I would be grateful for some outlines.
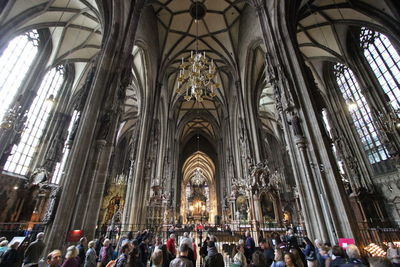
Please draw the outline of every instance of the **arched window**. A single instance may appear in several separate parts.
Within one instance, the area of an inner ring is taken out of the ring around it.
[[[7,44],[9,45],[5,48],[0,57],[0,121],[9,107],[32,63],[38,52],[39,39],[39,35],[36,30],[33,30],[16,37]]]
[[[36,96],[33,101],[27,114],[26,127],[22,133],[20,142],[14,146],[10,155],[4,167],[6,171],[22,175],[26,175],[29,169],[29,166],[38,147],[41,137],[45,130],[51,112],[53,99],[58,93],[64,81],[64,70],[63,66],[58,66],[48,71],[43,79]]]
[[[400,57],[397,51],[393,46],[389,39],[383,34],[364,27],[361,29],[360,40],[360,44],[363,49],[364,56],[365,56],[378,80],[385,93],[388,97],[389,102],[395,110],[400,109]]]
[[[355,128],[361,140],[364,149],[371,164],[379,162],[388,159],[389,155],[386,149],[379,139],[378,133],[373,121],[370,109],[366,100],[362,94],[353,72],[343,64],[337,63],[333,68],[337,83],[344,99],[348,103],[355,105],[354,108],[349,109]]]

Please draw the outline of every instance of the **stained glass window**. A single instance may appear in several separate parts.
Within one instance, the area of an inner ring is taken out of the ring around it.
[[[334,66],[334,71],[337,83],[344,99],[348,103],[352,103],[356,107],[349,110],[356,130],[361,140],[364,149],[371,164],[386,160],[389,156],[385,146],[380,142],[377,130],[374,124],[369,106],[365,98],[361,92],[360,87],[353,73],[349,68],[342,64],[339,63]]]

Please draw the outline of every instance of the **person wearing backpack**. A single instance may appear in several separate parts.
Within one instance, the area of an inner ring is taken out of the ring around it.
[[[387,257],[392,263],[395,267],[400,267],[400,249],[395,246],[393,242],[388,242],[388,247],[389,247],[387,251]]]
[[[217,248],[215,246],[215,242],[213,241],[209,241],[208,243],[207,256],[205,259],[203,267],[218,267],[225,266],[222,254],[218,252]]]
[[[307,262],[307,266],[310,267],[317,267],[318,263],[317,262],[317,257],[315,247],[312,243],[310,239],[308,237],[304,237],[304,241],[306,242],[305,250],[304,248],[303,253]]]

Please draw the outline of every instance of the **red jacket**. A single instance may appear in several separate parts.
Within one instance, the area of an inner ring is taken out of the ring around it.
[[[167,248],[171,253],[172,255],[176,256],[175,240],[171,238],[170,239],[169,238],[167,242],[166,246],[167,244]]]

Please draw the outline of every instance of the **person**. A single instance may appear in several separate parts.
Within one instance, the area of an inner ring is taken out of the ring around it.
[[[265,262],[267,266],[271,266],[274,260],[274,251],[272,248],[270,243],[266,241],[263,237],[262,239],[260,239],[259,243],[261,251],[263,254]]]
[[[289,245],[289,249],[291,248],[295,248],[297,249],[299,247],[296,236],[295,237],[293,229],[289,229],[287,232],[287,241]]]
[[[9,249],[8,245],[8,241],[6,240],[2,240],[0,243],[0,258],[2,258],[3,254]]]
[[[368,259],[368,261],[370,265],[370,267],[392,267],[397,265],[392,264],[392,263],[388,258],[380,257],[372,257]]]
[[[294,259],[294,264],[295,262],[296,266],[300,267],[304,267],[304,264],[301,258],[297,249],[296,248],[292,248],[288,251],[293,255]]]
[[[129,252],[128,265],[126,266],[131,267],[145,267],[141,261],[139,254],[139,249],[136,247],[135,247]]]
[[[154,252],[158,247],[158,249],[163,245],[161,236],[157,236],[155,240],[154,247]]]
[[[77,247],[79,251],[78,258],[79,256],[81,264],[82,266],[85,261],[86,249],[87,248],[85,248],[87,244],[87,238],[85,237],[81,237],[83,238],[80,238],[79,242],[77,246]]]
[[[179,248],[179,257],[178,257],[171,261],[170,266],[171,267],[194,267],[192,261],[188,258],[189,248],[190,248],[187,244],[183,243],[185,244],[181,244]]]
[[[37,267],[38,265],[39,259],[45,247],[45,243],[43,241],[44,237],[44,233],[40,232],[37,236],[35,241],[30,244],[26,250],[24,254],[23,266],[27,265],[28,266]]]
[[[284,267],[285,265],[284,261],[283,260],[283,253],[282,249],[278,248],[276,248],[274,252],[275,258],[274,256],[274,261],[271,265],[271,267]]]
[[[319,249],[320,257],[320,261],[321,265],[319,265],[323,267],[328,266],[330,266],[331,261],[332,261],[329,255],[329,252],[330,248],[328,246],[324,245],[322,245]]]
[[[192,245],[193,257],[193,265],[196,266],[197,256],[197,247],[195,242],[193,239],[192,243],[193,241]]]
[[[151,257],[152,264],[151,267],[162,267],[163,265],[163,251],[161,249],[157,248],[156,248],[153,253]]]
[[[102,267],[104,267],[106,266],[108,262],[112,260],[113,250],[112,248],[110,239],[105,239],[103,243],[103,245],[100,251],[99,257],[99,261],[101,262]]]
[[[295,262],[295,257],[292,253],[288,252],[290,253],[285,253],[284,258],[285,266],[288,267],[298,267],[298,266]]]
[[[175,257],[176,257],[175,239],[175,234],[171,234],[169,239],[167,241],[167,246],[168,250],[174,258]]]
[[[236,264],[240,265],[242,267],[246,267],[247,265],[247,261],[245,255],[245,251],[243,245],[239,244],[236,248],[237,253],[235,255],[233,258],[233,262]]]
[[[170,252],[168,250],[166,245],[164,244],[159,248],[162,252],[163,256],[163,262],[162,267],[169,267],[169,265],[172,260],[172,256]]]
[[[147,261],[149,256],[148,249],[149,251],[148,244],[149,241],[147,235],[146,235],[142,237],[142,241],[139,246],[140,256],[142,262],[146,267],[147,265]]]
[[[306,259],[308,267],[317,267],[317,259],[315,250],[315,246],[313,245],[311,241],[308,237],[304,237],[304,242],[305,240],[306,245],[303,251],[303,253]]]
[[[78,257],[79,253],[79,251],[77,247],[75,246],[71,246],[67,248],[67,252],[65,256],[65,260],[61,267],[79,267],[80,265],[80,258]]]
[[[351,267],[355,266],[360,267],[366,267],[366,265],[364,265],[361,259],[359,250],[357,246],[352,244],[348,246],[346,250],[346,253],[348,257],[347,263],[341,264],[340,267]]]
[[[207,255],[207,245],[209,240],[210,240],[209,236],[207,236],[203,242],[203,244],[201,246],[200,250],[200,254],[202,262],[204,261],[204,259]]]
[[[94,241],[90,241],[88,244],[88,249],[86,252],[85,256],[84,267],[96,267],[97,265],[97,254],[95,248],[96,242]]]
[[[332,247],[332,260],[330,264],[330,267],[338,267],[346,262],[344,253],[343,249],[339,246],[336,245]]]
[[[189,238],[189,234],[188,232],[184,232],[183,236],[181,240],[181,244],[180,242],[181,246],[183,244],[187,244],[190,249],[192,246],[192,241],[190,237]]]
[[[262,251],[255,251],[252,256],[252,263],[249,265],[252,267],[261,267],[270,266],[270,264],[267,265],[266,260],[264,256]]]
[[[126,267],[127,265],[129,254],[130,249],[130,245],[129,243],[125,243],[121,248],[121,254],[118,258],[116,262],[115,267]]]
[[[246,231],[245,251],[245,255],[248,263],[250,262],[253,252],[254,254],[255,248],[255,244],[254,240],[251,236],[249,231]]]
[[[62,262],[62,255],[60,250],[54,250],[47,255],[46,263],[47,263],[46,267],[60,267],[60,266]]]
[[[388,242],[387,258],[390,260],[395,267],[400,267],[400,249],[396,247],[395,246],[393,242]]]
[[[104,236],[100,236],[100,237],[96,242],[95,248],[96,254],[97,255],[99,256],[101,248],[105,239]]]
[[[18,261],[18,253],[17,249],[20,243],[18,242],[14,242],[14,243],[10,245],[10,247],[3,255],[2,260],[0,264],[0,267],[15,267],[19,266]]]
[[[315,239],[314,243],[315,245],[315,251],[318,264],[318,266],[322,266],[323,262],[321,256],[320,251],[319,251],[323,244],[323,242],[319,239]]]
[[[209,241],[208,244],[208,249],[207,256],[205,259],[204,263],[204,267],[215,267],[224,266],[224,262],[222,254],[218,252],[217,248],[215,246],[215,242],[213,241]]]

